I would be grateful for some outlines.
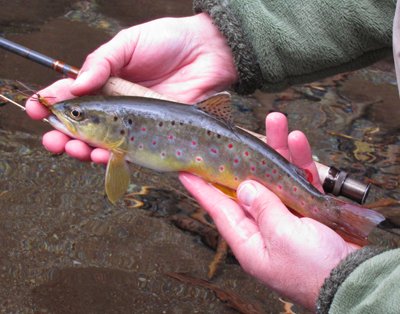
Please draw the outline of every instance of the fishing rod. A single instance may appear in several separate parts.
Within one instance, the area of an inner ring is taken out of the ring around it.
[[[331,193],[336,196],[341,195],[358,202],[363,205],[368,195],[371,184],[360,181],[349,177],[347,173],[339,170],[334,167],[329,167],[316,162],[320,180],[323,184],[324,192]],[[66,75],[71,78],[76,79],[79,74],[80,69],[76,68],[58,60],[49,57],[25,47],[0,37],[0,47],[10,52],[49,68],[55,71]],[[116,95],[137,96],[160,99],[177,102],[170,97],[158,93],[150,89],[116,77],[110,77],[103,87],[101,88],[100,92],[107,95]],[[244,130],[265,141],[266,137],[264,136],[244,129]],[[0,95],[0,97],[9,101],[9,99]]]
[[[1,37],[0,38],[0,47],[8,51],[47,67],[52,69],[57,72],[64,74],[71,78],[75,79],[78,75],[79,69],[52,58],[49,57],[37,52],[10,41]]]

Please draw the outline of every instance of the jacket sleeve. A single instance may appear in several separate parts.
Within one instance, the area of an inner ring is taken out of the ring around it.
[[[376,62],[392,53],[392,27],[396,4],[396,0],[230,0],[194,0],[194,13],[208,12],[225,37],[233,53],[240,80],[234,88],[238,93],[247,94],[259,89],[265,92],[274,92],[281,91],[292,85],[314,81],[329,76],[358,69]]]
[[[400,313],[400,289],[398,284],[400,280],[400,249],[386,251],[386,248],[378,247],[366,247],[350,254],[331,272],[330,277],[326,279],[321,289],[316,305],[315,309],[318,314],[323,314],[327,313],[334,314],[345,313],[349,314],[368,313]]]

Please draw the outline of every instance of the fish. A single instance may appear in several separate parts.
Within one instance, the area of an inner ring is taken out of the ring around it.
[[[316,220],[333,229],[345,239],[361,245],[368,244],[367,236],[377,224],[385,219],[382,215],[374,211],[350,204],[320,192],[304,177],[301,171],[264,142],[234,125],[230,93],[222,92],[208,98],[194,105],[188,105],[164,100],[130,96],[86,96],[58,102],[49,107],[53,114],[49,118],[50,125],[73,138],[79,139],[95,147],[100,147],[111,151],[106,170],[105,183],[106,193],[110,201],[114,203],[124,195],[130,183],[129,162],[158,171],[186,171],[199,176],[227,193],[236,190],[241,182],[248,180],[258,181],[277,195],[285,205],[302,215]]]

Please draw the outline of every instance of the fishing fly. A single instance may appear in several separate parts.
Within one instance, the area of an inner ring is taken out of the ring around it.
[[[15,81],[22,86],[28,91],[35,95],[37,101],[48,109],[53,105],[49,103],[46,98],[55,98],[57,97],[50,96],[46,97],[42,97],[38,92],[30,88],[21,82],[19,81]],[[21,91],[18,93],[21,93],[29,97],[31,97],[31,96],[26,94],[25,91]]]

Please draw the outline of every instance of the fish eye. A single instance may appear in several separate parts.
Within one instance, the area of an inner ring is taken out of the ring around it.
[[[83,113],[82,109],[78,106],[75,106],[71,108],[70,113],[71,118],[75,120],[79,120],[78,121],[83,119]]]

